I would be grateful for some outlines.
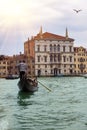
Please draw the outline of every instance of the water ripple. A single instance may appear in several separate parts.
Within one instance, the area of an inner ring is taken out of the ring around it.
[[[17,84],[18,80],[10,80],[0,79],[0,92],[1,90],[0,99],[0,130],[74,130],[87,130],[87,100],[86,102],[87,96],[87,79],[86,79],[82,77],[59,77],[45,78],[38,78],[38,80],[53,91],[50,92],[40,84],[38,85],[39,89],[37,92],[33,93],[21,93],[18,88]]]

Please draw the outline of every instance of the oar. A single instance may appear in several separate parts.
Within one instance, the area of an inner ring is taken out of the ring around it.
[[[51,92],[52,90],[47,87],[44,85],[39,81],[38,81],[41,85]]]

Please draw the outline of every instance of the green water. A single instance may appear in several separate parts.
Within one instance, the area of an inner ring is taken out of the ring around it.
[[[83,77],[56,77],[54,78],[38,78],[38,80],[46,86],[50,88],[52,91],[50,92],[40,84],[38,84],[39,89],[38,90],[38,91],[32,94],[26,93],[20,93],[17,84],[19,79],[15,80],[10,80],[0,79],[0,130],[87,130],[87,80]]]

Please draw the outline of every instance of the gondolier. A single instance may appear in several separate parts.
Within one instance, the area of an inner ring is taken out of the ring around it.
[[[18,67],[20,78],[20,80],[24,79],[24,78],[26,74],[27,69],[27,65],[24,60],[22,61],[20,61],[19,65],[18,63]]]

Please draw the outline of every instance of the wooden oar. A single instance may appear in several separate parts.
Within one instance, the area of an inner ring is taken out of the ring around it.
[[[44,87],[51,92],[52,90],[47,87],[44,85],[39,81],[37,82],[39,83]]]

